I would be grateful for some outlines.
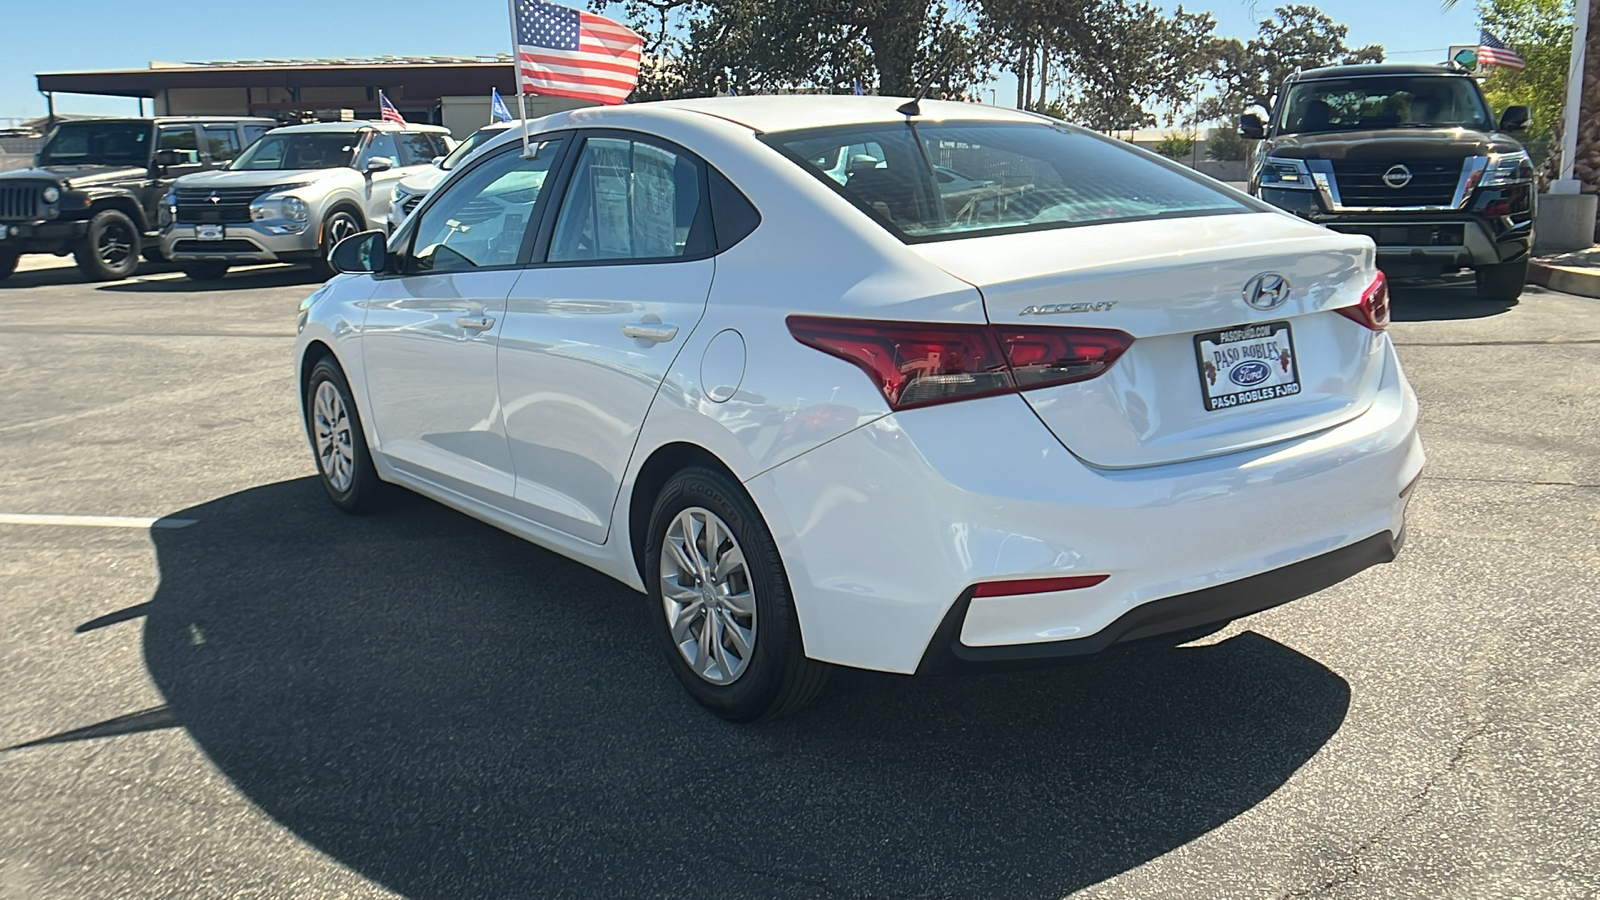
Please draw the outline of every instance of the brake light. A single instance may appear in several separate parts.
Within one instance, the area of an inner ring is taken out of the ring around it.
[[[1134,340],[1121,331],[1054,327],[999,328],[986,325],[896,322],[794,315],[786,320],[792,335],[802,343],[856,365],[874,381],[892,409],[899,410],[1087,380],[1106,371]]]
[[[1390,297],[1385,275],[1380,271],[1374,281],[1364,292],[1360,302],[1355,305],[1338,308],[1337,312],[1375,331],[1384,330],[1390,322]]]

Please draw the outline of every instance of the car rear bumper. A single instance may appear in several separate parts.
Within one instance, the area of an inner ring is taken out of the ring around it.
[[[1219,457],[1130,469],[1091,468],[1064,449],[1018,396],[1000,396],[891,414],[746,481],[780,544],[809,656],[838,664],[901,673],[1089,654],[1121,641],[1237,617],[1296,598],[1383,560],[1382,544],[1403,532],[1407,490],[1423,468],[1415,399],[1389,346],[1381,386],[1373,404],[1358,417],[1309,435]],[[1078,590],[972,598],[979,582],[1092,574],[1110,576],[1100,584]]]
[[[195,224],[180,223],[167,226],[161,233],[161,246],[165,255],[176,262],[195,261],[242,263],[259,262],[296,261],[314,257],[318,250],[317,229],[311,226],[298,233],[275,234],[256,224],[225,224],[223,240],[199,240]]]

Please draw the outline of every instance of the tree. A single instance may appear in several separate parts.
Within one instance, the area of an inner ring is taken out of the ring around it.
[[[1181,161],[1190,157],[1194,150],[1196,142],[1194,137],[1190,134],[1182,132],[1168,132],[1162,139],[1155,143],[1152,149],[1157,153],[1163,156],[1176,161]]]
[[[1216,161],[1242,161],[1248,158],[1248,148],[1245,140],[1238,132],[1236,128],[1230,127],[1209,129],[1206,143],[1206,155],[1208,159]]]
[[[1383,47],[1374,44],[1354,50],[1345,44],[1348,27],[1337,23],[1313,6],[1291,5],[1275,9],[1276,18],[1261,21],[1257,36],[1247,42],[1231,39],[1218,41],[1210,48],[1213,61],[1211,72],[1219,93],[1201,106],[1200,116],[1202,121],[1229,118],[1256,108],[1270,114],[1283,83],[1294,71],[1338,64],[1381,62],[1384,57]]]
[[[1179,111],[1190,107],[1211,61],[1207,49],[1212,46],[1215,23],[1208,13],[1187,14],[1180,5],[1170,16],[1146,2],[1133,5],[1118,3],[1115,9],[1106,10],[1095,27],[1068,52],[1063,52],[1071,88],[1063,94],[1072,119],[1085,126],[1108,131],[1145,127],[1163,119],[1169,125],[1184,117]]]
[[[1532,109],[1533,122],[1523,142],[1538,163],[1549,155],[1555,128],[1561,117],[1565,101],[1565,87],[1571,52],[1572,26],[1570,0],[1489,0],[1478,7],[1483,27],[1513,48],[1528,63],[1524,70],[1516,71],[1500,67],[1491,68],[1484,85],[1485,92],[1497,115],[1510,105],[1526,105]]]

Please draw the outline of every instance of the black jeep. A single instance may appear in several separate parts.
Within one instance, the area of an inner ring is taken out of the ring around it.
[[[1528,107],[1508,106],[1497,124],[1476,80],[1467,72],[1437,65],[1343,65],[1300,72],[1286,81],[1268,124],[1253,114],[1241,117],[1241,135],[1260,139],[1251,173],[1250,192],[1274,205],[1341,232],[1370,236],[1376,242],[1379,268],[1392,277],[1435,275],[1474,268],[1481,297],[1514,301],[1523,291],[1532,241],[1535,198],[1534,169],[1524,148],[1507,133],[1525,130],[1529,121]]]
[[[125,278],[134,272],[141,256],[159,260],[155,237],[159,227],[160,204],[176,177],[222,166],[277,123],[271,119],[220,117],[98,119],[61,122],[51,131],[36,158],[36,168],[0,173],[0,280],[13,273],[20,253],[73,254],[80,269],[91,281]]]

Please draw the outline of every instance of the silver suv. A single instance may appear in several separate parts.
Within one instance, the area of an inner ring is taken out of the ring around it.
[[[193,280],[221,279],[232,264],[308,261],[327,274],[326,255],[340,239],[387,221],[394,185],[408,175],[427,170],[435,158],[448,154],[447,129],[428,125],[399,125],[382,122],[340,122],[293,126],[272,131],[236,158],[226,169],[187,176],[176,180],[160,211],[162,251]]]

